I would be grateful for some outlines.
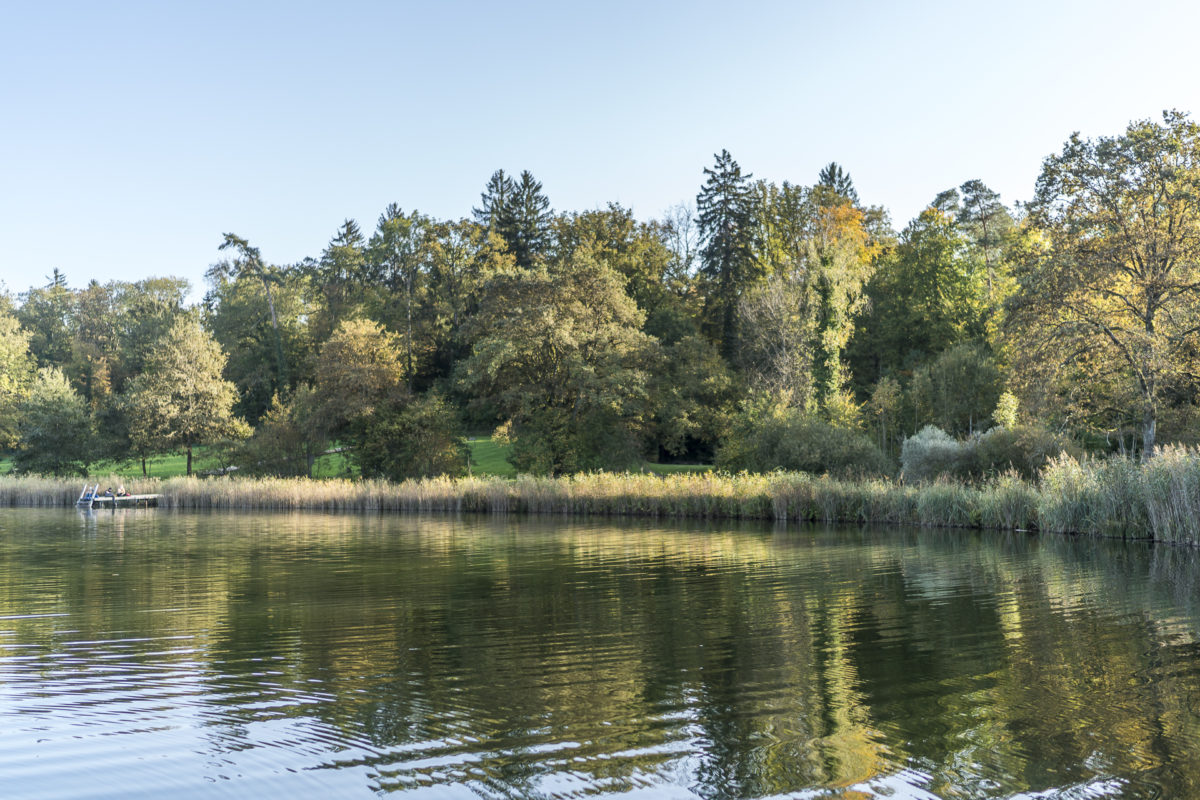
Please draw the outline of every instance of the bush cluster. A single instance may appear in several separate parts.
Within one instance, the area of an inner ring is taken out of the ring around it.
[[[1076,459],[1082,456],[1081,448],[1069,438],[1039,426],[1016,425],[1012,427],[995,427],[980,435],[958,441],[937,427],[927,426],[903,442],[901,453],[901,462],[904,479],[917,482],[931,480],[940,476],[965,480],[976,480],[1012,471],[1028,479],[1033,478],[1053,459],[1065,453]]]
[[[732,424],[730,432],[716,453],[716,466],[720,470],[762,472],[777,470],[796,471],[845,477],[883,476],[891,474],[894,467],[880,449],[863,432],[834,425],[818,417],[793,410],[756,412],[749,410],[739,414]]]

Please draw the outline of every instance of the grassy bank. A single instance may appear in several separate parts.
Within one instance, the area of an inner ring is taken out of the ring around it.
[[[395,484],[379,481],[214,478],[125,481],[132,493],[163,493],[163,506],[188,509],[270,509],[416,513],[445,512],[516,513],[873,523],[1085,533],[1188,543],[1200,543],[1200,450],[1168,449],[1147,464],[1122,459],[1076,461],[1066,456],[1052,463],[1035,484],[1006,474],[976,486],[944,481],[914,486],[884,480],[850,481],[792,473],[722,475],[711,473],[637,474],[583,474],[564,478],[500,477],[439,478]],[[44,506],[73,504],[80,481],[30,477],[0,478],[0,505]]]
[[[486,436],[470,436],[466,441],[471,456],[472,474],[480,476],[516,477],[516,470],[508,460],[512,446],[499,445]],[[342,478],[357,476],[357,471],[342,452],[330,452],[316,458],[312,472],[316,478]],[[128,482],[142,477],[140,461],[103,461],[92,466],[90,472],[101,480],[109,478]],[[149,477],[163,479],[186,475],[186,455],[179,453],[156,456],[147,461]],[[669,464],[646,463],[645,470],[660,474],[669,474],[677,472],[711,472],[712,465]],[[197,446],[193,466],[196,472],[216,471],[224,465],[207,447]],[[0,477],[13,472],[12,458],[0,457]]]

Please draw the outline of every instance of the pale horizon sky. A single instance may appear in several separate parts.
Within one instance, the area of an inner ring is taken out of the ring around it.
[[[1015,2],[983,5],[957,2],[495,3],[19,3],[0,0],[0,279],[13,294],[43,283],[56,266],[72,284],[173,274],[190,280],[197,300],[224,231],[247,237],[274,264],[318,255],[346,217],[369,229],[390,201],[443,219],[468,216],[491,172],[532,170],[557,210],[584,210],[619,201],[645,220],[695,196],[714,154],[725,147],[756,178],[811,184],[822,165],[835,160],[851,173],[863,202],[887,208],[898,231],[941,190],[979,177],[1011,204],[1030,198],[1041,163],[1076,130],[1089,137],[1119,134],[1131,119],[1158,118],[1165,107],[1200,112],[1200,73],[1190,47],[1200,10],[1180,2]]]

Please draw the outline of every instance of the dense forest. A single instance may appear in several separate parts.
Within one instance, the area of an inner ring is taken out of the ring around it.
[[[1061,451],[1151,455],[1164,442],[1194,443],[1200,433],[1200,128],[1183,113],[1166,112],[1161,122],[1137,121],[1117,136],[1088,139],[1075,135],[1044,162],[1032,199],[1010,207],[979,179],[943,191],[897,233],[886,210],[861,199],[847,170],[832,162],[809,184],[757,180],[725,150],[704,170],[695,200],[645,222],[618,205],[588,211],[557,211],[533,174],[494,172],[468,218],[445,221],[389,204],[370,231],[346,219],[320,254],[294,264],[276,264],[253,244],[253,231],[226,232],[209,270],[203,303],[189,307],[187,282],[168,277],[73,286],[56,270],[46,284],[0,298],[0,445],[20,471],[78,475],[100,459],[136,460],[186,450],[205,444],[244,474],[309,475],[316,456],[337,445],[362,475],[398,478],[466,471],[465,432],[483,432],[508,445],[517,469],[540,474],[635,469],[648,461],[708,463],[730,470],[792,469],[838,474],[983,475],[1012,468],[1029,475]]]

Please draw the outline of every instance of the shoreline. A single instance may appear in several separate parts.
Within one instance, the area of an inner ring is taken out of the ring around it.
[[[801,473],[718,474],[587,473],[562,477],[439,477],[395,483],[379,481],[313,480],[302,478],[175,478],[126,481],[133,494],[162,494],[161,509],[319,511],[415,514],[462,513],[750,520],[811,523],[873,523],[931,527],[1078,534],[1192,544],[1200,543],[1200,451],[1173,447],[1145,464],[1122,459],[1076,461],[1064,455],[1050,463],[1036,482],[1007,473],[975,485],[947,479],[913,486],[886,479],[847,480]],[[0,507],[72,507],[79,494],[80,479],[9,476],[0,478]]]

